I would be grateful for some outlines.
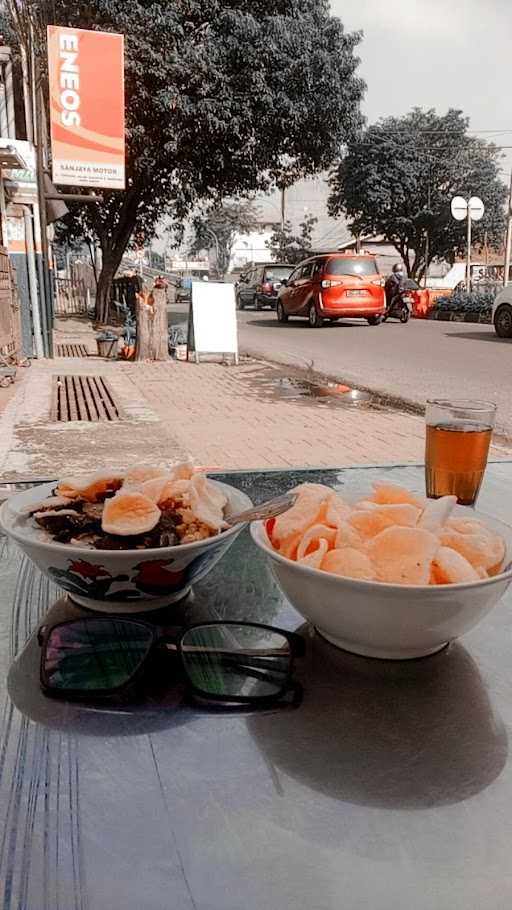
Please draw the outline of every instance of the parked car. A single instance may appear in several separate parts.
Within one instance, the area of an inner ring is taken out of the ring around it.
[[[319,327],[327,320],[334,322],[341,318],[365,318],[370,325],[378,325],[385,310],[384,280],[379,273],[376,257],[367,253],[332,253],[314,256],[299,264],[290,275],[285,286],[279,292],[277,304],[277,318],[282,323],[287,322],[290,316],[307,317],[310,327]]]
[[[176,295],[175,297],[176,303],[190,303],[192,298],[192,276],[184,276],[179,281],[176,291]]]
[[[502,338],[512,338],[512,284],[509,284],[501,290],[496,297],[492,310],[492,320],[497,335]]]
[[[292,264],[282,263],[266,263],[252,267],[240,275],[236,293],[237,308],[242,310],[247,306],[254,306],[255,310],[260,310],[264,307],[275,309],[278,293],[283,283],[290,275],[294,268]]]

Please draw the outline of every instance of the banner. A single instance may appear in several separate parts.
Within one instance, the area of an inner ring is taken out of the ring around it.
[[[54,183],[87,187],[125,189],[124,84],[124,36],[116,34],[64,27],[48,26],[48,49],[51,133]]]

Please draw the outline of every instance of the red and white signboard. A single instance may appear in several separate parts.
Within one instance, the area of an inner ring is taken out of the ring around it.
[[[52,140],[53,180],[55,184],[121,189],[125,189],[124,82],[124,36],[116,34],[64,27],[48,26],[48,41],[51,136]]]

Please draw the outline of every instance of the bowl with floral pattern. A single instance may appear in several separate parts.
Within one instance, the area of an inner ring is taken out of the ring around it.
[[[44,575],[65,591],[77,603],[90,609],[112,613],[136,613],[164,607],[187,596],[193,584],[206,576],[227,552],[245,525],[237,525],[204,540],[149,549],[99,550],[55,541],[30,518],[30,511],[37,503],[54,494],[55,483],[37,486],[14,495],[5,502],[0,511],[0,526],[5,534],[14,540],[26,555]],[[246,494],[227,484],[211,480],[227,498],[225,517],[249,509],[253,504]]]

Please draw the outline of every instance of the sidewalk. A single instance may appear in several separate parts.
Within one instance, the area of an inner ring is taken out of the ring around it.
[[[272,366],[249,360],[237,367],[206,362],[199,364],[172,361],[164,363],[125,363],[90,357],[62,357],[34,363],[30,370],[21,371],[15,397],[8,402],[0,419],[0,474],[4,480],[24,476],[52,476],[180,458],[189,456],[198,464],[225,469],[306,466],[332,467],[359,464],[416,463],[424,459],[424,429],[422,417],[385,410],[333,406],[324,400],[282,400],[267,390],[274,374]],[[57,377],[75,376],[104,377],[122,418],[114,420],[56,422],[52,413]],[[79,343],[94,353],[95,344],[91,328],[77,321],[59,324],[55,344]],[[510,457],[512,453],[503,449],[493,451],[493,457]]]

